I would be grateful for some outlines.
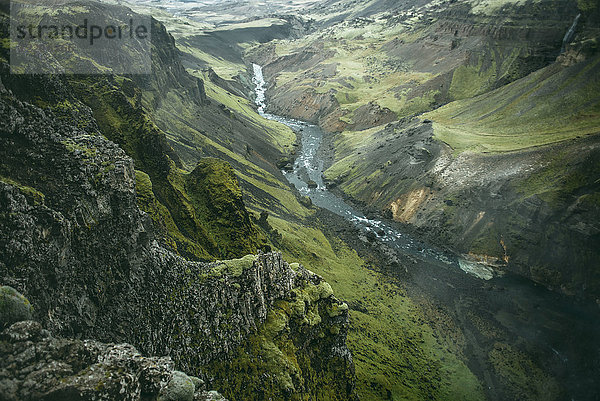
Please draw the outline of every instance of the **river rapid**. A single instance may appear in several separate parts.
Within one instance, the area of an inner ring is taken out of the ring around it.
[[[282,171],[285,177],[301,194],[309,197],[315,205],[342,217],[364,234],[418,263],[410,267],[410,284],[419,294],[447,307],[468,340],[466,356],[468,365],[484,384],[487,397],[492,400],[506,399],[500,390],[503,385],[489,365],[488,355],[493,344],[482,336],[466,316],[473,314],[506,331],[506,341],[524,349],[564,386],[569,399],[576,400],[600,397],[600,355],[600,314],[596,306],[578,304],[531,281],[509,273],[502,273],[490,266],[473,261],[415,238],[390,222],[369,218],[359,210],[328,190],[323,181],[324,162],[318,152],[324,137],[323,131],[316,125],[272,114],[266,112],[266,85],[260,65],[253,64],[256,108],[263,117],[280,122],[290,127],[300,137],[301,146],[291,171]],[[309,187],[308,181],[316,182],[316,187]]]

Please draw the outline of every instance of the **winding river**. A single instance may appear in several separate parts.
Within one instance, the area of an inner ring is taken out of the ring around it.
[[[259,112],[263,117],[283,123],[301,134],[301,144],[300,153],[295,161],[293,171],[282,171],[288,181],[295,186],[302,195],[309,196],[314,205],[328,210],[348,220],[365,233],[371,232],[376,235],[378,240],[407,254],[427,260],[432,259],[460,269],[469,274],[481,279],[488,280],[495,276],[493,270],[486,265],[470,261],[423,243],[405,233],[400,232],[384,222],[376,219],[370,219],[336,195],[328,191],[323,181],[324,161],[317,157],[317,153],[322,142],[323,132],[318,126],[304,122],[267,113],[265,99],[266,85],[261,66],[253,64],[254,74],[253,81],[255,85],[256,103]],[[310,180],[317,184],[317,188],[310,188],[308,184]]]
[[[474,262],[418,240],[387,223],[376,219],[371,219],[325,188],[322,176],[324,161],[317,155],[324,133],[319,127],[309,123],[266,113],[266,86],[261,66],[253,64],[257,110],[263,117],[281,122],[294,130],[301,138],[301,147],[291,172],[282,172],[301,194],[309,196],[313,204],[341,216],[360,230],[400,253],[421,261],[410,272],[412,283],[422,294],[446,306],[468,341],[466,353],[469,367],[482,379],[489,400],[502,400],[503,395],[498,392],[500,378],[491,370],[488,357],[493,343],[484,338],[468,317],[475,314],[493,327],[501,327],[506,342],[527,351],[545,371],[550,372],[566,387],[565,399],[579,400],[592,399],[600,395],[600,341],[600,313],[596,305],[578,303],[521,277],[509,273],[499,274],[488,266]],[[309,180],[316,182],[316,188],[308,185]]]

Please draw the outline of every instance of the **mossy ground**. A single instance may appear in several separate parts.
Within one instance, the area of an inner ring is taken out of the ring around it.
[[[455,102],[425,115],[435,121],[434,130],[436,138],[447,143],[458,153],[465,151],[488,152],[505,152],[540,146],[578,137],[599,133],[600,119],[600,78],[600,57],[596,56],[584,62],[567,68],[562,68],[558,65],[549,66],[515,82],[484,95]]]
[[[475,400],[484,398],[479,382],[463,362],[433,335],[433,330],[425,321],[419,306],[395,283],[373,269],[342,241],[334,238],[328,238],[318,227],[300,223],[294,223],[278,218],[269,218],[270,225],[282,235],[279,246],[287,259],[299,261],[310,270],[324,277],[331,286],[337,297],[346,301],[350,306],[351,327],[348,337],[348,345],[353,353],[356,369],[358,394],[362,400],[376,400],[403,399],[416,400],[430,398],[452,400]]]
[[[226,395],[246,400],[283,399],[296,400],[347,400],[347,391],[344,379],[353,380],[345,362],[327,350],[327,345],[339,332],[341,327],[332,319],[347,310],[347,305],[330,298],[333,292],[328,283],[322,282],[316,285],[312,283],[305,283],[300,287],[293,290],[290,299],[277,301],[256,333],[250,336],[227,361],[213,363],[209,370],[219,378],[216,382],[217,387]],[[244,379],[247,375],[261,379],[251,384]],[[234,377],[226,374],[231,371],[241,372],[245,374]]]

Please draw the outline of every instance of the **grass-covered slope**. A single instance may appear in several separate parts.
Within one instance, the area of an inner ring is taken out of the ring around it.
[[[598,140],[600,131],[598,87],[598,53],[592,52],[587,58],[571,65],[554,64],[494,91],[471,99],[453,102],[420,118],[409,119],[359,132],[347,131],[335,136],[336,157],[333,165],[324,173],[330,181],[337,182],[344,193],[378,208],[400,222],[406,223],[434,241],[450,245],[453,249],[503,261],[507,268],[563,293],[596,299],[599,293],[599,270],[594,266],[597,259],[598,228],[588,222],[597,220],[599,206],[596,201],[599,188]]]
[[[377,267],[360,258],[351,247],[331,233],[335,230],[325,227],[319,222],[310,224],[294,223],[280,219],[269,219],[270,223],[282,235],[278,245],[287,258],[294,258],[311,270],[324,277],[336,293],[347,301],[350,308],[350,327],[348,335],[348,346],[353,354],[357,380],[357,391],[361,400],[384,400],[395,399],[418,400],[430,398],[440,400],[484,400],[482,388],[476,376],[469,370],[462,357],[462,346],[450,332],[435,334],[431,320],[425,318],[424,308],[407,294],[401,285],[377,271]]]
[[[501,152],[522,149],[600,133],[600,55],[596,55],[584,61],[566,68],[558,63],[535,72],[524,78],[491,92],[475,97],[452,103],[425,115],[435,122],[434,127],[435,137],[451,146],[458,153],[465,151]]]

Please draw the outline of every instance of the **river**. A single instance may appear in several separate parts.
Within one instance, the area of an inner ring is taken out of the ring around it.
[[[544,367],[545,371],[557,377],[565,388],[567,400],[596,399],[596,394],[600,394],[600,381],[596,379],[600,371],[600,313],[595,305],[576,303],[531,281],[510,273],[499,273],[489,266],[469,260],[464,257],[423,242],[381,220],[367,218],[364,214],[327,189],[323,181],[324,161],[317,156],[325,133],[317,126],[305,122],[266,113],[266,85],[260,65],[253,64],[257,110],[263,117],[283,123],[300,135],[301,147],[292,171],[282,171],[287,180],[303,195],[309,196],[314,205],[341,216],[364,233],[373,233],[377,240],[402,254],[419,260],[419,267],[410,272],[412,285],[426,296],[448,307],[469,342],[466,352],[469,366],[485,384],[486,395],[493,400],[501,400],[506,396],[497,392],[501,380],[489,367],[488,354],[493,344],[483,338],[466,316],[474,314],[507,332],[505,340],[524,349]],[[309,180],[316,182],[316,188],[308,185]]]
[[[371,232],[375,234],[378,240],[413,256],[426,259],[433,259],[462,270],[481,279],[491,279],[494,275],[493,270],[488,266],[459,257],[422,242],[405,233],[399,231],[382,221],[368,218],[361,212],[336,195],[328,191],[323,181],[324,161],[318,158],[317,154],[323,138],[323,132],[318,126],[301,121],[266,113],[265,94],[266,86],[261,67],[254,63],[254,82],[256,86],[256,104],[259,112],[263,117],[283,123],[301,134],[301,144],[300,153],[295,161],[293,171],[282,171],[287,180],[303,195],[309,196],[314,205],[328,210],[350,221],[363,232]],[[310,180],[317,184],[316,188],[310,188],[308,184]]]

